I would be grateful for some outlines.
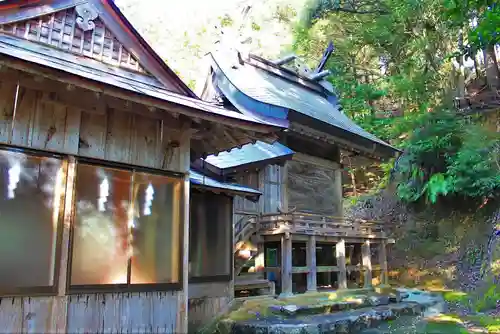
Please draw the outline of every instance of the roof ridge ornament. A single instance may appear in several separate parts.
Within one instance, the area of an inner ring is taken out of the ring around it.
[[[75,9],[77,15],[76,22],[79,28],[85,31],[89,31],[95,29],[96,26],[94,20],[99,16],[96,8],[88,3],[87,3],[76,6]]]

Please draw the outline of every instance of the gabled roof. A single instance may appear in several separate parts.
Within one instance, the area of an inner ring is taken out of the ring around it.
[[[145,76],[153,76],[167,90],[191,97],[197,97],[185,84],[165,63],[133,27],[117,7],[112,0],[8,0],[0,3],[0,31],[20,38],[56,48],[80,57],[96,59],[105,63],[136,72]]]
[[[191,184],[195,187],[202,188],[206,188],[212,191],[226,193],[230,195],[237,195],[247,197],[253,200],[257,199],[262,193],[259,191],[249,187],[232,183],[222,182],[203,174],[193,170],[190,170],[190,180]]]
[[[216,155],[210,155],[205,160],[207,163],[219,169],[223,175],[245,168],[256,166],[262,163],[269,164],[278,163],[291,158],[294,153],[291,149],[277,142],[270,144],[258,141],[254,144],[248,144],[238,149],[234,149],[229,152],[222,152]]]
[[[357,143],[359,147],[366,147],[368,151],[379,151],[380,156],[393,156],[398,151],[394,147],[366,131],[341,112],[335,96],[317,82],[300,76],[289,70],[258,57],[252,55],[247,59],[239,60],[234,54],[218,52],[211,54],[213,65],[213,81],[219,91],[242,113],[256,117],[287,119],[292,121],[297,120],[300,124],[305,120],[313,120],[323,132],[330,133],[347,143]]]
[[[176,116],[183,115],[190,117],[195,122],[200,133],[212,134],[210,138],[192,136],[192,146],[198,148],[196,154],[203,155],[234,148],[256,140],[272,141],[276,139],[275,132],[287,128],[287,121],[262,120],[217,106],[201,100],[176,76],[131,26],[111,0],[8,0],[0,3],[0,64],[36,76],[43,76],[52,80],[76,86],[147,106],[158,113],[167,112]]]

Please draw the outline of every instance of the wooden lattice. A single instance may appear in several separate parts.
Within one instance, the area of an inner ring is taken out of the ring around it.
[[[0,25],[0,31],[9,34],[32,41],[42,43],[66,51],[95,59],[118,66],[141,72],[146,72],[141,66],[138,61],[116,38],[106,27],[100,17],[92,21],[95,23],[95,28],[88,31],[83,31],[76,22],[77,14],[74,8],[72,8],[36,18],[11,24]]]

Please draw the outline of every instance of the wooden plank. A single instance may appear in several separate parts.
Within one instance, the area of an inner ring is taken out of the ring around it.
[[[188,332],[193,333],[202,327],[206,325],[212,320],[220,314],[228,310],[228,308],[230,301],[230,297],[215,297],[217,298],[194,299],[189,299],[189,317]]]
[[[44,94],[39,93],[34,116],[34,121],[31,129],[32,133],[31,147],[46,150],[61,152],[64,148],[66,129],[66,106],[56,103],[52,103],[43,97]]]
[[[15,115],[13,130],[11,141],[12,144],[27,147],[31,145],[31,140],[32,132],[31,132],[34,115],[36,108],[38,94],[36,91],[20,87]]]
[[[52,303],[51,324],[49,332],[62,334],[67,333],[66,327],[67,325],[68,296],[57,296],[52,298]]]
[[[283,235],[281,238],[281,272],[282,290],[280,295],[284,296],[288,296],[293,293],[292,288],[292,240],[290,235]]]
[[[145,166],[155,168],[158,164],[159,156],[158,152],[159,152],[160,143],[161,121],[155,119],[143,117],[135,116],[135,120],[133,130],[132,150],[133,154],[132,159],[132,164]]]
[[[346,259],[345,242],[343,239],[338,242],[337,243],[335,249],[336,254],[337,266],[339,268],[338,279],[338,285],[339,289],[346,289],[347,287],[347,280],[346,263]]]
[[[23,298],[17,297],[7,297],[3,298],[0,298],[0,326],[1,330],[5,333],[18,333],[22,332],[23,326]]]
[[[379,245],[379,261],[381,272],[381,285],[385,285],[389,284],[388,275],[387,255],[386,250],[386,242],[384,239]]]
[[[35,298],[24,298],[23,301],[23,333],[46,333],[51,330],[52,316],[52,311],[53,297],[37,297]]]
[[[372,286],[372,271],[371,258],[370,243],[369,241],[365,241],[362,245],[362,264],[364,268],[364,288],[368,288]]]
[[[68,325],[67,329],[68,333],[101,333],[103,330],[103,326],[104,320],[101,314],[102,305],[103,301],[102,294],[84,294],[86,295],[71,296],[69,297],[68,316]]]
[[[103,322],[103,333],[120,333],[123,329],[122,319],[127,316],[124,315],[126,314],[122,314],[122,309],[121,307],[123,298],[123,294],[116,294],[112,293],[110,294],[106,294],[104,298],[104,302],[102,306]]]
[[[227,297],[230,295],[229,282],[214,282],[210,283],[189,283],[189,299],[200,298],[206,298]]]
[[[79,148],[80,131],[81,123],[81,116],[82,112],[81,109],[73,107],[67,107],[66,129],[66,133],[64,145],[64,152],[71,154],[78,154]]]
[[[309,236],[309,238],[307,242],[306,257],[307,266],[309,271],[307,277],[307,291],[313,292],[317,290],[317,277],[316,254],[316,238],[313,234],[313,236]]]
[[[12,128],[12,122],[13,118],[15,101],[16,93],[16,85],[10,82],[6,81],[0,81],[0,143],[8,143],[11,136]]]
[[[79,139],[79,148],[78,152],[80,156],[104,159],[105,155],[106,130],[107,126],[107,115],[100,115],[83,111],[81,115],[81,123]]]
[[[129,113],[121,112],[110,109],[112,110],[108,110],[108,118],[105,149],[105,156],[106,160],[127,163],[131,163],[131,141],[132,133],[133,115]]]

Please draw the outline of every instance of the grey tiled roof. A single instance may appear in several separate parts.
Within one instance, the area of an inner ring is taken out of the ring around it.
[[[286,79],[262,69],[247,63],[242,65],[221,53],[214,53],[212,55],[217,65],[231,83],[244,94],[253,99],[268,104],[286,108],[311,117],[382,145],[393,148],[387,143],[366,131],[339,110],[339,106],[329,102],[326,96],[319,93],[300,84]]]
[[[224,191],[224,190],[241,194],[253,196],[257,196],[261,195],[261,192],[252,188],[236,184],[220,182],[214,179],[192,170],[190,170],[190,181],[192,184],[220,190]]]
[[[294,153],[291,149],[277,142],[270,144],[258,141],[254,144],[249,144],[245,145],[240,149],[234,149],[229,152],[220,152],[217,156],[211,155],[206,158],[206,162],[219,168],[222,169],[230,168],[266,160],[273,159],[290,155]]]

